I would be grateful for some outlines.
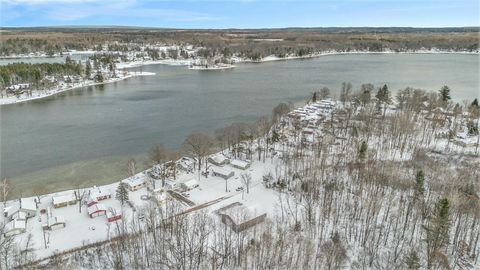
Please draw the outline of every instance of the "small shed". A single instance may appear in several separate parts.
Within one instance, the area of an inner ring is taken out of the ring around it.
[[[146,186],[146,182],[143,178],[136,176],[126,180],[125,182],[130,191],[135,191],[145,187]]]
[[[26,223],[25,221],[13,220],[5,225],[4,231],[4,235],[5,237],[9,237],[23,233],[27,232],[26,231]]]
[[[235,168],[245,170],[249,168],[251,164],[251,162],[249,161],[238,160],[235,160],[231,161],[230,165]]]
[[[114,222],[119,220],[123,217],[122,216],[121,212],[116,210],[116,209],[111,208],[107,211],[106,215],[108,223],[109,222]]]
[[[234,171],[228,169],[218,168],[213,168],[212,171],[213,175],[216,176],[220,177],[226,180],[234,176]]]
[[[99,203],[93,205],[89,207],[88,208],[88,215],[91,217],[89,218],[94,218],[99,216],[106,215],[107,211],[107,209],[103,204]]]
[[[58,208],[65,207],[69,205],[73,205],[76,204],[77,200],[74,194],[72,192],[71,194],[67,194],[59,196],[56,196],[52,198],[52,201],[54,208]]]

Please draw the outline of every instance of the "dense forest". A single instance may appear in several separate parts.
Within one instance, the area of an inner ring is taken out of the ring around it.
[[[7,86],[11,84],[24,83],[31,83],[38,86],[46,76],[61,76],[82,75],[84,71],[83,66],[73,61],[67,61],[64,64],[60,63],[40,63],[36,64],[24,63],[14,63],[0,66],[0,86]]]
[[[198,47],[205,47],[212,50],[212,54],[227,56],[235,54],[255,60],[270,55],[283,56],[287,54],[293,54],[301,56],[313,52],[332,50],[345,51],[359,50],[376,51],[390,50],[395,51],[404,51],[436,48],[442,50],[467,51],[474,51],[479,49],[478,28],[441,28],[437,29],[395,28],[324,28],[245,30],[186,30],[143,28],[138,29],[126,28],[38,28],[12,29],[2,29],[0,55],[25,54],[32,52],[44,52],[49,55],[68,50],[101,50],[103,44],[116,42],[125,43],[150,44],[154,43],[173,44],[188,44]],[[111,46],[110,50],[121,50],[126,48]]]

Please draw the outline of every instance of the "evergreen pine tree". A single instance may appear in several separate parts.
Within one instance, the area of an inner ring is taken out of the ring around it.
[[[439,200],[435,207],[434,213],[430,218],[426,226],[424,227],[426,231],[427,257],[427,268],[430,269],[432,265],[437,252],[438,252],[449,243],[449,236],[450,222],[449,218],[450,212],[450,201],[446,198],[444,198]]]
[[[368,147],[367,143],[364,141],[362,141],[362,142],[359,149],[358,154],[358,158],[360,162],[364,162],[364,161],[366,158]]]
[[[417,252],[414,250],[412,250],[407,256],[405,259],[405,263],[407,267],[407,269],[412,270],[416,270],[420,269],[420,259],[418,256]]]
[[[449,87],[445,85],[446,86],[444,86],[439,90],[442,102],[446,102],[451,99],[450,92],[450,91]]]
[[[126,203],[129,199],[128,189],[126,184],[122,182],[121,181],[118,187],[117,186],[116,195],[116,199],[119,200],[122,206]]]
[[[415,193],[416,197],[423,196],[424,194],[425,189],[424,188],[424,172],[421,170],[419,170],[416,175]]]

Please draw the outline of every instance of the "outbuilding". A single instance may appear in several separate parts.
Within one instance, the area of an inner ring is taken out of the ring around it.
[[[135,191],[142,188],[146,186],[146,182],[143,178],[136,176],[133,177],[128,179],[125,182],[130,191]]]
[[[180,185],[183,190],[190,190],[198,187],[199,185],[198,180],[193,178],[182,182]]]
[[[220,153],[213,155],[208,158],[208,162],[209,162],[217,166],[223,166],[229,163],[229,159],[222,154]]]
[[[93,200],[99,201],[107,199],[110,199],[112,195],[111,194],[109,190],[105,189],[103,189],[103,190],[97,187],[95,187],[90,190],[90,199]]]
[[[52,218],[49,218],[48,223],[48,227],[50,230],[54,230],[64,228],[66,227],[66,223],[64,217],[60,216],[56,216]]]
[[[23,233],[27,232],[26,231],[26,221],[14,220],[5,225],[4,231],[4,235],[5,237],[9,237]]]
[[[94,218],[99,216],[106,215],[107,209],[103,204],[99,203],[93,205],[89,207],[88,208],[88,213],[90,217],[90,218]]]
[[[249,168],[251,164],[251,162],[249,161],[238,160],[234,160],[230,162],[230,165],[235,168],[245,170]]]
[[[213,175],[216,176],[220,177],[226,180],[234,176],[234,171],[228,169],[218,168],[213,168],[212,171]]]
[[[119,220],[123,217],[122,216],[121,212],[116,210],[112,208],[108,210],[106,214],[107,220],[109,222],[114,222]]]
[[[52,201],[54,208],[58,208],[65,207],[69,205],[73,205],[76,204],[77,200],[74,194],[72,192],[71,194],[67,194],[59,196],[56,196],[52,198]]]
[[[27,199],[24,198],[20,199],[20,206],[19,211],[23,212],[26,214],[26,218],[28,218],[36,216],[37,208],[37,206],[34,200],[32,199]]]

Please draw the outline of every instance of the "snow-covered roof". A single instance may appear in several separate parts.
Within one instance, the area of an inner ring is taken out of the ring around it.
[[[142,178],[138,177],[132,177],[125,180],[125,183],[131,187],[134,187],[139,185],[143,185],[145,182],[146,181]]]
[[[15,212],[12,216],[11,218],[14,220],[25,220],[26,218],[26,213],[21,211],[17,211],[19,212]]]
[[[182,182],[182,184],[188,187],[192,187],[196,185],[198,185],[198,180],[193,178]]]
[[[246,161],[240,160],[234,160],[229,163],[233,166],[239,167],[242,168],[247,168],[250,164],[251,163]]]
[[[24,198],[20,199],[20,205],[21,209],[29,210],[34,211],[37,209],[36,204],[33,199],[27,199]]]
[[[215,174],[217,174],[221,175],[226,176],[230,175],[233,171],[229,169],[223,168],[214,167],[212,170]]]
[[[104,204],[99,203],[97,204],[95,204],[89,207],[88,208],[88,214],[90,215],[98,211],[107,211],[107,209]]]
[[[8,232],[12,230],[19,229],[26,229],[26,222],[24,221],[17,220],[13,220],[5,225],[5,232]]]
[[[65,218],[62,216],[56,216],[54,217],[49,219],[48,222],[49,226],[60,223],[65,223]]]
[[[121,215],[121,211],[118,210],[113,208],[111,208],[107,211],[106,216],[108,218],[110,218],[116,216]]]
[[[95,187],[90,190],[90,197],[91,199],[95,199],[99,197],[107,196],[111,195],[111,192],[107,189],[101,189],[97,187]]]
[[[53,197],[52,200],[52,201],[54,205],[59,204],[65,203],[73,201],[77,200],[76,199],[75,195],[72,192],[71,194],[67,194]]]

